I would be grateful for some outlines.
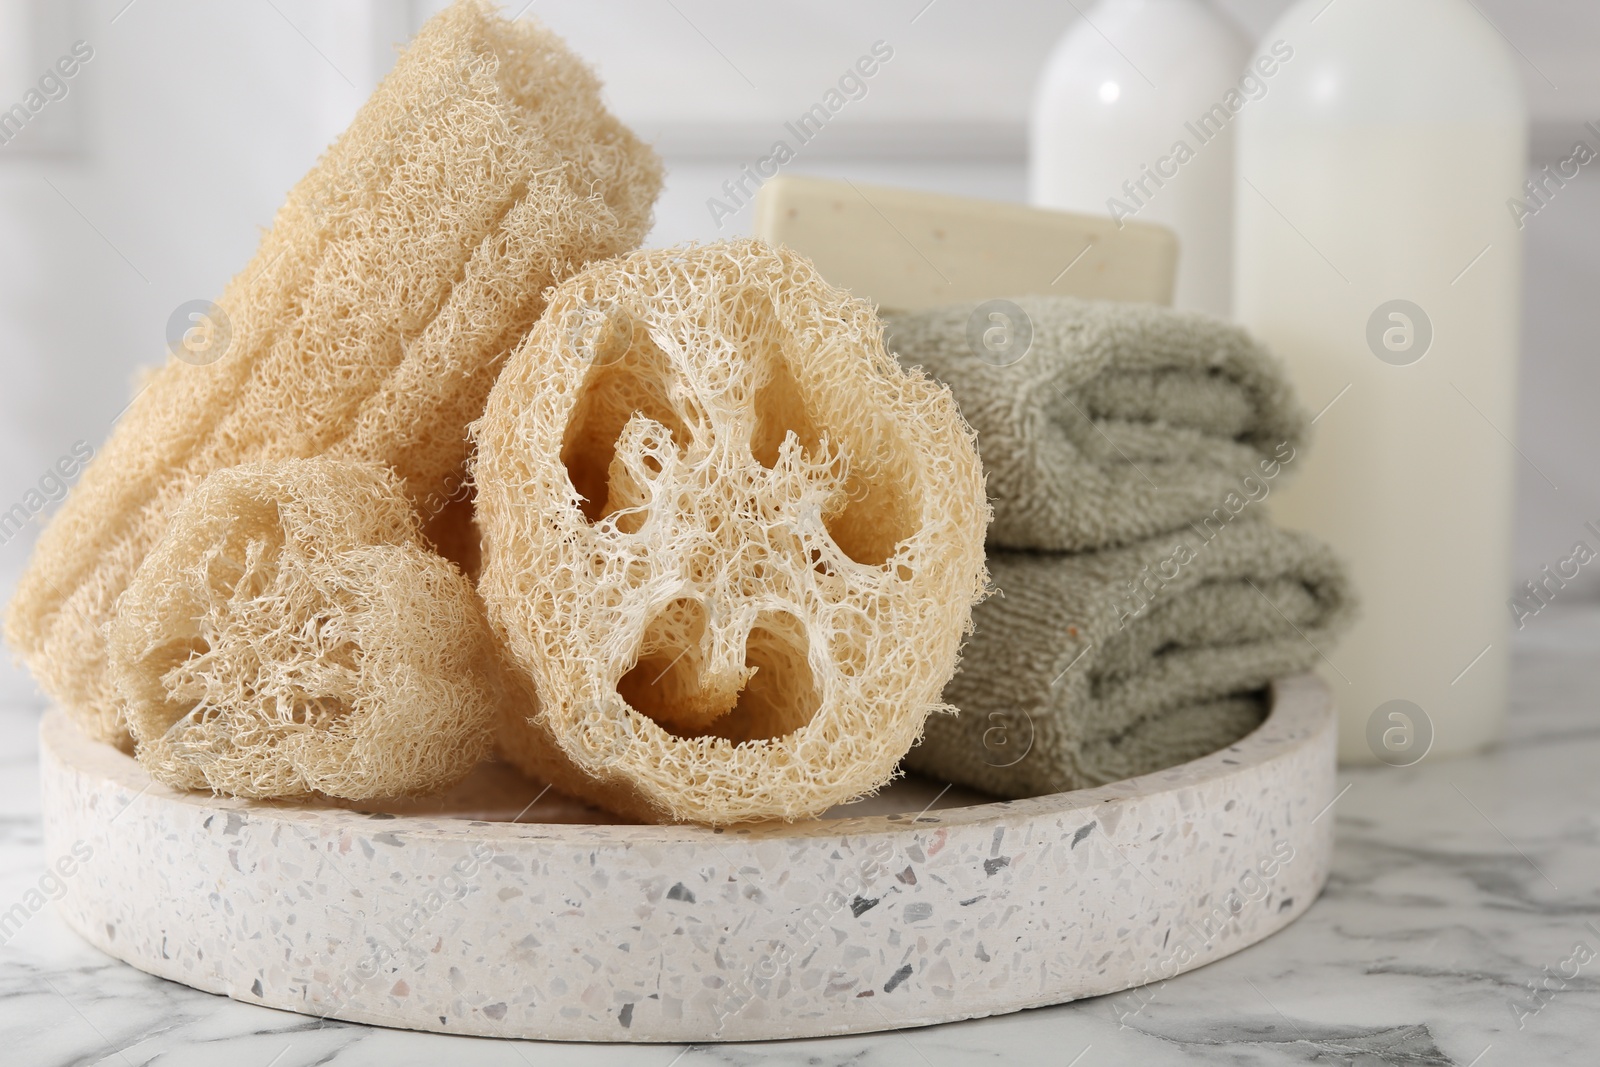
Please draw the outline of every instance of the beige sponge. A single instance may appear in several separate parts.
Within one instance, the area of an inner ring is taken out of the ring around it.
[[[502,715],[501,748],[518,765],[566,791],[626,816],[714,823],[810,817],[886,783],[934,710],[985,582],[983,539],[989,515],[975,442],[947,390],[888,356],[873,309],[825,283],[804,257],[751,240],[646,252],[594,265],[554,290],[547,313],[507,364],[473,430],[484,570],[479,587],[492,623],[528,692]]]
[[[187,498],[123,595],[110,630],[110,675],[125,699],[139,759],[155,778],[169,785],[258,798],[294,796],[314,791],[355,800],[424,792],[450,784],[465,775],[491,748],[494,700],[492,644],[472,587],[456,567],[419,546],[416,516],[391,475],[372,465],[326,460],[295,460],[230,467],[212,474]]]
[[[447,497],[466,457],[465,427],[478,413],[502,361],[543,310],[542,290],[586,263],[634,248],[646,231],[661,178],[658,158],[602,108],[597,79],[555,37],[530,22],[506,22],[482,2],[462,0],[428,22],[345,132],[290,193],[253,260],[216,302],[232,336],[219,358],[200,366],[173,358],[138,396],[39,542],[9,611],[6,637],[26,658],[42,686],[98,738],[122,741],[126,725],[106,672],[103,630],[119,597],[184,495],[211,471],[250,461],[326,455],[372,461],[397,471],[413,504]]]

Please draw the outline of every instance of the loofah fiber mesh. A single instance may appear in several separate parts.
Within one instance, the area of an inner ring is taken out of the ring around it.
[[[120,595],[186,492],[214,470],[252,461],[324,455],[373,461],[398,472],[413,503],[436,499],[466,459],[465,425],[477,415],[501,362],[543,310],[542,290],[589,261],[635,248],[647,229],[661,178],[659,159],[602,108],[596,77],[552,35],[527,21],[507,22],[477,0],[462,0],[429,21],[346,131],[290,193],[250,265],[228,285],[218,304],[232,323],[232,342],[221,359],[202,367],[171,359],[134,402],[39,542],[7,615],[7,639],[25,656],[41,685],[95,737],[124,742],[126,725],[105,669],[104,628]]]
[[[547,313],[507,364],[473,430],[484,570],[478,586],[495,631],[517,666],[526,702],[502,706],[501,749],[516,764],[568,792],[628,817],[713,823],[808,817],[883,785],[935,709],[986,581],[982,547],[989,514],[975,441],[947,390],[888,356],[873,309],[823,281],[806,258],[749,240],[644,252],[591,266],[554,290]]]
[[[123,595],[110,628],[109,673],[124,699],[138,757],[154,777],[168,785],[260,799],[318,792],[356,800],[424,792],[451,784],[466,774],[491,748],[495,696],[491,639],[471,584],[453,565],[419,546],[416,514],[391,474],[371,464],[315,459],[248,464],[215,472],[187,497]]]

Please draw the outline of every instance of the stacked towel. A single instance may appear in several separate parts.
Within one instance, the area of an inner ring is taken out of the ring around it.
[[[1221,749],[1257,727],[1265,711],[1262,689],[1273,679],[1308,669],[1332,640],[1348,599],[1347,579],[1326,548],[1307,535],[1276,529],[1259,519],[1243,517],[1209,537],[1191,530],[1099,552],[1058,556],[1003,550],[990,551],[989,569],[998,592],[974,611],[975,631],[943,699],[961,710],[958,716],[935,716],[926,723],[924,741],[908,758],[913,769],[1011,798],[1056,792],[1152,772]]]
[[[947,383],[977,434],[996,518],[989,532],[989,567],[997,593],[974,610],[975,632],[943,697],[961,713],[928,721],[924,742],[906,758],[910,768],[1011,798],[1078,788],[1151,772],[1225,747],[1260,724],[1269,680],[1311,668],[1349,620],[1353,598],[1345,573],[1326,547],[1307,535],[1277,529],[1267,522],[1261,504],[1299,458],[1306,421],[1276,360],[1242,330],[1209,317],[1148,306],[1035,297],[1015,300],[1031,327],[1031,346],[1006,366],[969,342],[973,303],[888,317],[888,341],[901,360]]]
[[[1081,551],[1126,544],[1197,523],[1240,487],[1245,474],[1274,478],[1296,455],[1307,424],[1278,362],[1243,330],[1210,317],[1152,306],[1025,296],[1014,301],[1031,322],[1032,344],[1018,360],[1002,366],[984,359],[969,342],[969,322],[980,305],[965,304],[887,317],[889,344],[906,365],[917,365],[950,386],[963,413],[978,435],[994,512],[989,542],[1011,548]]]

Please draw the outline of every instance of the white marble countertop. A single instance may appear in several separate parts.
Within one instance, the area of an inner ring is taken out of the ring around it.
[[[999,1017],[891,1034],[753,1045],[589,1046],[456,1038],[341,1024],[240,1004],[145,975],[86,946],[46,906],[0,936],[0,1062],[35,1067],[73,1064],[274,1067],[428,1064],[604,1064],[620,1067],[769,1062],[800,1064],[1048,1064],[1065,1067],[1128,1063],[1479,1065],[1595,1063],[1592,1021],[1600,1017],[1600,706],[1600,605],[1542,614],[1518,639],[1510,736],[1494,753],[1462,760],[1426,759],[1413,768],[1345,768],[1336,813],[1339,837],[1331,883],[1306,917],[1260,945],[1153,989]],[[0,704],[0,915],[25,898],[44,874],[38,807],[35,731],[40,705]]]

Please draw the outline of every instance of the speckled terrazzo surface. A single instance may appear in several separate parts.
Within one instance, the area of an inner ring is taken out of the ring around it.
[[[1156,983],[1256,942],[1305,911],[1328,876],[1334,772],[1327,694],[1316,680],[1285,681],[1266,725],[1228,750],[1162,773],[1092,790],[1015,802],[830,819],[795,826],[732,830],[596,824],[552,797],[517,813],[505,781],[490,775],[426,815],[215,800],[154,786],[131,758],[83,739],[60,714],[48,714],[40,730],[46,854],[80,858],[58,905],[68,923],[97,947],[142,969],[205,990],[313,1015],[456,1033],[609,1041],[706,1041],[851,1033],[987,1015]],[[893,806],[895,791],[872,802]]]

